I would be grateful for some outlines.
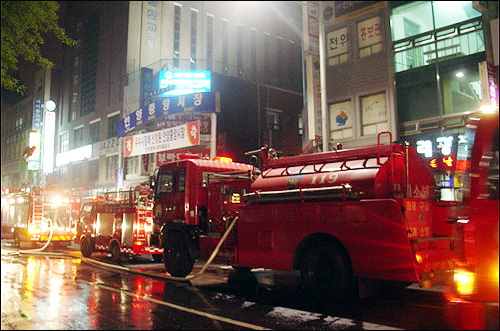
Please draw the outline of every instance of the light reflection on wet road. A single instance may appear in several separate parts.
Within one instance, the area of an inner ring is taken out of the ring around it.
[[[2,267],[1,271],[2,313],[1,330],[16,329],[211,329],[261,329],[265,328],[280,329],[395,329],[400,328],[429,329],[425,324],[420,325],[417,318],[406,313],[410,302],[389,302],[365,301],[354,309],[343,307],[315,307],[312,301],[302,298],[293,287],[293,276],[275,277],[285,286],[266,286],[276,281],[269,274],[256,272],[259,285],[248,293],[240,287],[242,282],[250,284],[250,279],[233,279],[225,272],[213,272],[197,279],[192,286],[188,284],[167,282],[161,279],[113,270],[106,270],[67,256],[19,255],[16,249],[2,243]],[[163,265],[142,260],[134,263],[135,270],[146,270],[164,274]],[[73,256],[80,256],[78,252],[72,252]],[[362,322],[369,319],[376,323]],[[447,329],[443,326],[431,329]],[[381,313],[381,318],[372,318]],[[394,300],[402,300],[397,295]],[[366,314],[373,310],[374,314]]]

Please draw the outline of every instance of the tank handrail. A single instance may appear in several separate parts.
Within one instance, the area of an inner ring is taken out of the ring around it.
[[[328,164],[335,163],[330,161],[328,162],[314,163],[308,163],[304,164],[302,168],[295,174],[291,174],[287,171],[287,175],[297,175],[302,174],[304,169],[308,166],[313,166],[314,173],[321,173],[323,168]],[[346,158],[342,163],[340,169],[334,170],[329,170],[324,172],[333,172],[344,171],[354,169],[346,165],[347,161],[359,160],[359,158],[354,157],[350,158]],[[277,168],[271,168],[261,172],[262,178],[280,177],[283,176],[284,169],[280,174],[272,175],[268,173]],[[365,157],[362,165],[364,169],[371,169],[380,168],[381,165],[366,167],[367,161],[375,157]],[[318,165],[321,164],[321,167],[318,169],[316,169],[316,165]],[[291,166],[286,166],[287,170]]]

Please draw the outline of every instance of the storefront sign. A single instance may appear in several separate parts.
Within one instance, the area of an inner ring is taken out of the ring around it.
[[[200,143],[200,139],[199,120],[182,125],[162,130],[124,137],[124,156],[127,157],[146,154],[163,151],[177,149],[197,145]]]
[[[185,154],[193,154],[197,155],[202,159],[206,159],[210,158],[210,148],[194,148],[190,149],[184,148],[186,149],[178,149],[169,151],[157,152],[157,162],[156,166],[158,167],[165,163],[173,161],[178,160],[180,155]]]
[[[112,138],[96,143],[92,144],[92,157],[96,157],[104,155],[113,153],[117,151],[119,147],[119,142],[118,138]]]
[[[169,98],[162,99],[150,104],[144,109],[138,109],[120,120],[117,125],[117,137],[119,137],[130,131],[139,125],[143,124],[151,120],[157,119],[172,114],[176,114],[190,112],[196,112],[209,113],[218,111],[216,93],[214,92],[208,92],[204,93],[198,93],[185,95],[181,95]]]
[[[159,71],[158,75],[159,81],[159,89],[165,88],[169,86],[175,86],[175,88],[161,95],[163,97],[170,97],[180,95],[197,93],[210,92],[211,90],[211,72],[198,70],[192,71],[184,71],[178,70],[174,71],[168,70],[170,71]]]

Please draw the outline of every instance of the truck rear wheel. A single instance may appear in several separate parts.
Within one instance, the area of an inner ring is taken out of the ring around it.
[[[302,281],[310,295],[322,301],[329,301],[331,300],[338,301],[351,298],[353,291],[354,282],[350,265],[348,260],[340,250],[334,243],[324,242],[319,245],[315,245],[305,252],[302,259],[300,267]]]
[[[90,257],[92,253],[92,248],[88,239],[87,238],[83,238],[81,241],[81,252],[84,257]]]
[[[165,249],[164,247],[164,262],[167,272],[171,275],[175,277],[185,277],[193,270],[194,262],[189,252],[188,244],[182,237],[178,236],[173,236],[168,239]]]

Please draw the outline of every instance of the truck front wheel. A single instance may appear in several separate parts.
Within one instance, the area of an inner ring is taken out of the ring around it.
[[[81,252],[84,257],[90,257],[92,253],[92,248],[88,239],[87,238],[83,238],[81,241]]]
[[[319,300],[325,301],[339,301],[345,299],[349,299],[352,293],[354,283],[350,263],[341,251],[338,246],[330,242],[324,242],[319,245],[315,245],[306,251],[301,260],[301,277],[302,281],[310,295]]]
[[[188,244],[182,237],[178,236],[171,236],[168,240],[164,249],[164,262],[167,272],[171,275],[175,277],[184,277],[188,275],[192,270],[194,265],[194,261],[191,256],[189,252]]]

